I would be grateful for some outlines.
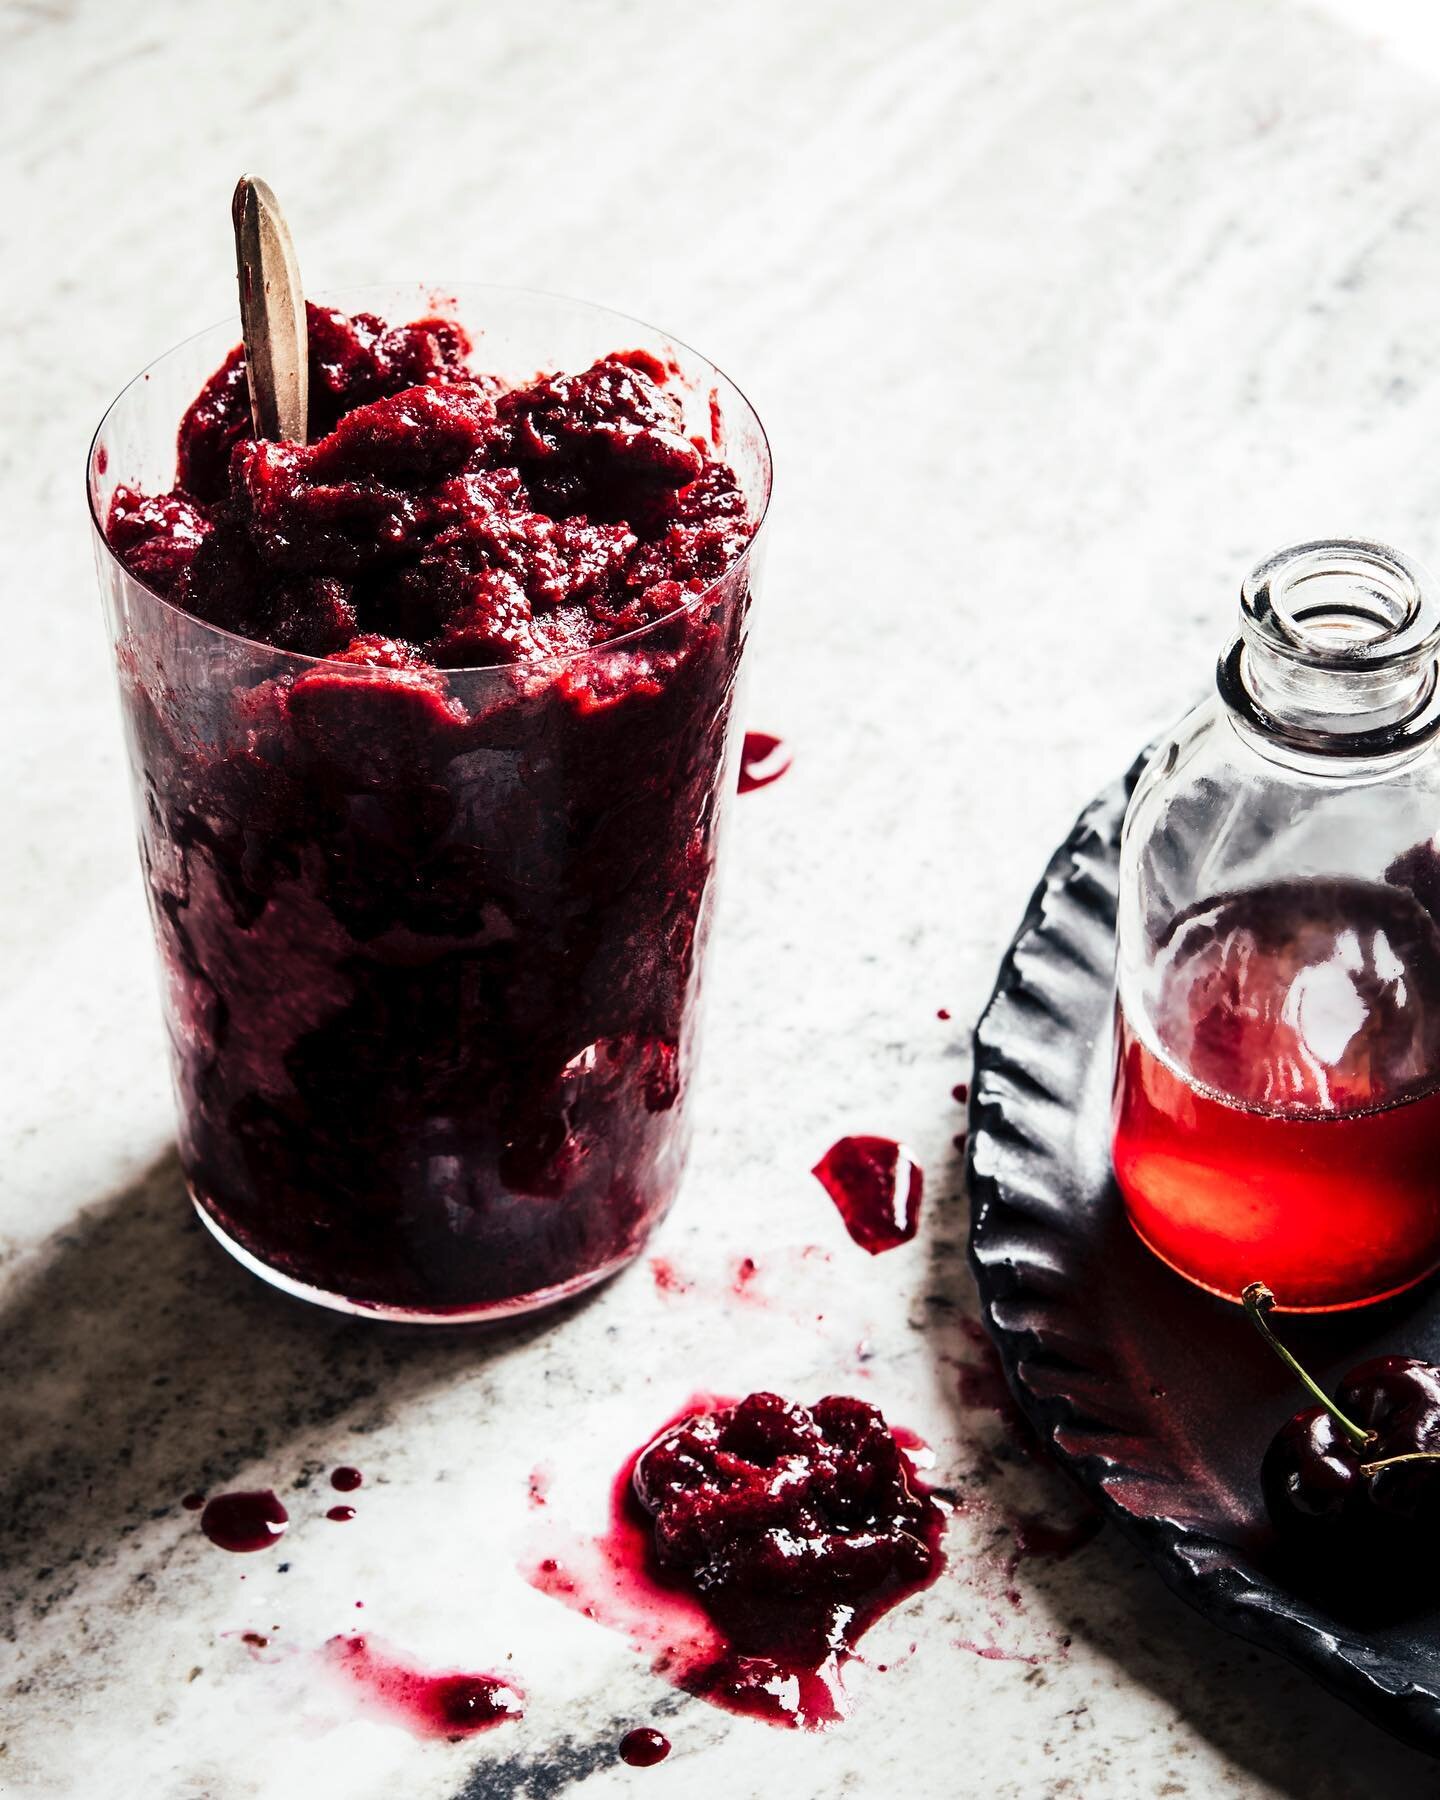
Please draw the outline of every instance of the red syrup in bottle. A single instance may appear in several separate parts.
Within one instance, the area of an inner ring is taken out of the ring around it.
[[[1435,919],[1405,885],[1313,879],[1257,887],[1186,909],[1166,931],[1151,1004],[1154,1039],[1121,1012],[1117,1019],[1113,1161],[1130,1219],[1148,1246],[1189,1280],[1233,1300],[1250,1281],[1265,1280],[1286,1310],[1327,1311],[1365,1304],[1408,1288],[1440,1264],[1440,936]]]

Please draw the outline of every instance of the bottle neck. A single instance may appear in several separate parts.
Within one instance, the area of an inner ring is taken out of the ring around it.
[[[1315,755],[1353,758],[1391,754],[1430,737],[1440,726],[1440,607],[1432,579],[1418,564],[1387,546],[1362,540],[1330,540],[1291,547],[1260,563],[1242,585],[1240,633],[1221,661],[1217,680],[1222,697],[1245,725],[1285,749]]]

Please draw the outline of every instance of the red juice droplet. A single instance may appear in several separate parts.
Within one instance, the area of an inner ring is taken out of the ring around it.
[[[626,1764],[636,1767],[651,1767],[664,1760],[671,1750],[670,1741],[655,1729],[642,1727],[634,1729],[625,1735],[619,1746],[619,1755]]]
[[[956,1102],[962,1104],[967,1102],[969,1095],[968,1083],[959,1082],[952,1089],[952,1095]]]
[[[893,1140],[859,1135],[838,1140],[812,1171],[834,1202],[853,1240],[874,1256],[914,1238],[918,1225],[923,1189],[923,1171],[904,1148]]]
[[[198,1511],[202,1509],[206,1502],[205,1494],[198,1492],[192,1492],[185,1495],[180,1504],[188,1511]]]
[[[766,733],[746,732],[744,739],[738,783],[738,791],[743,794],[770,785],[790,769],[792,759],[780,739]]]
[[[200,1521],[201,1528],[209,1540],[220,1548],[233,1552],[253,1552],[268,1548],[277,1543],[288,1525],[288,1512],[272,1490],[257,1490],[218,1495],[205,1504]]]
[[[367,1700],[418,1736],[456,1740],[523,1716],[523,1695],[509,1683],[492,1674],[430,1673],[409,1666],[362,1636],[331,1638],[325,1646],[325,1660],[358,1688]]]
[[[937,1019],[943,1022],[949,1022],[952,1015],[947,1008],[942,1007],[937,1009]]]
[[[332,1488],[341,1492],[352,1492],[362,1485],[363,1477],[359,1469],[348,1466],[340,1466],[333,1470],[330,1479]]]
[[[691,1291],[692,1284],[682,1276],[668,1259],[653,1256],[650,1260],[650,1267],[655,1286],[661,1292],[673,1294],[683,1294]]]
[[[338,1504],[328,1509],[325,1516],[331,1522],[347,1522],[354,1519],[357,1510],[352,1506],[347,1504]]]

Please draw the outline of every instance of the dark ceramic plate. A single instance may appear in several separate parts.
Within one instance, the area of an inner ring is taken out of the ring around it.
[[[985,1318],[1020,1406],[1045,1440],[1182,1597],[1219,1625],[1291,1659],[1376,1722],[1422,1749],[1440,1756],[1440,1604],[1388,1616],[1373,1596],[1339,1602],[1321,1597],[1287,1567],[1264,1518],[1258,1466],[1270,1434],[1306,1399],[1236,1309],[1189,1286],[1146,1251],[1128,1228],[1108,1164],[1111,978],[1119,833],[1138,765],[1084,811],[1036,890],[978,1028],[970,1119],[971,1254]],[[1327,1320],[1286,1318],[1282,1332],[1327,1384],[1363,1357],[1398,1351],[1440,1361],[1440,1294],[1433,1283],[1400,1301]]]

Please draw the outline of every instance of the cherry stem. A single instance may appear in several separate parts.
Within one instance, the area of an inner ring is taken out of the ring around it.
[[[1367,1477],[1387,1468],[1400,1464],[1428,1461],[1440,1461],[1440,1452],[1412,1452],[1394,1456],[1367,1463],[1361,1464],[1360,1472]]]
[[[1271,1348],[1321,1404],[1357,1447],[1364,1448],[1373,1441],[1374,1434],[1367,1432],[1344,1414],[1338,1406],[1321,1388],[1286,1347],[1276,1337],[1263,1314],[1274,1304],[1274,1295],[1262,1282],[1253,1282],[1244,1289],[1241,1298],[1248,1316]]]

